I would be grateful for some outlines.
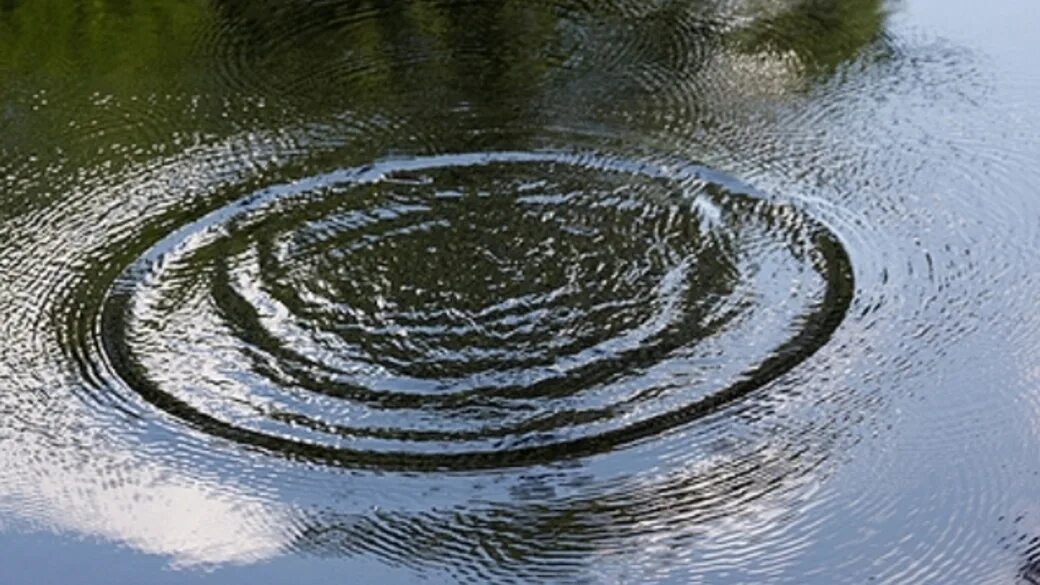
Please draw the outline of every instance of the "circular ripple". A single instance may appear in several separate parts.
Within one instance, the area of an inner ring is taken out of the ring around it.
[[[119,385],[176,418],[209,434],[275,452],[336,465],[398,469],[478,469],[544,463],[607,451],[704,416],[783,375],[824,345],[845,316],[853,290],[849,260],[836,236],[806,213],[702,167],[553,152],[492,152],[388,160],[269,188],[205,216],[159,240],[114,280],[100,311],[100,343]]]

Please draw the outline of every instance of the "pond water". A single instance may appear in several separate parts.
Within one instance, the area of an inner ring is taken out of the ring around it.
[[[1039,12],[1023,1],[911,0],[400,0],[1,0],[0,5],[0,562],[0,583],[1038,583],[1040,578],[1040,118]]]

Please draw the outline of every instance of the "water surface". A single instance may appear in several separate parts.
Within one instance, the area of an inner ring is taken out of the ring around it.
[[[1040,72],[1032,57],[1037,19],[1022,2],[846,1],[241,1],[82,2],[0,1],[0,545],[3,583],[415,583],[1028,583],[1040,579],[1040,410],[1035,303],[1038,268]]]

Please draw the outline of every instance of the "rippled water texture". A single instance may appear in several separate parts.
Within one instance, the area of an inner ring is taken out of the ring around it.
[[[0,543],[2,583],[359,582],[388,583],[1030,583],[1040,581],[1040,341],[1035,314],[1040,177],[1040,75],[1031,56],[1036,19],[1012,0],[990,8],[931,0],[707,1],[168,1],[80,2],[0,0]]]

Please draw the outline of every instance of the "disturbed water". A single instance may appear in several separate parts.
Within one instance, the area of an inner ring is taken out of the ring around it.
[[[500,1],[427,0],[360,2],[193,0],[102,2],[0,1],[0,554],[0,583],[865,583],[1040,583],[1040,340],[1035,313],[1040,237],[1040,70],[1033,61],[1037,16],[1014,0],[985,7],[948,1]]]

